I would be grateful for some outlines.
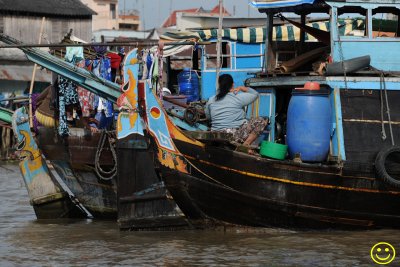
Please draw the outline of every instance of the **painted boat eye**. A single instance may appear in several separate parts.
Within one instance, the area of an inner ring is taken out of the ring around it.
[[[127,92],[127,90],[128,90],[130,86],[129,85],[129,81],[123,85],[122,90],[123,92]]]

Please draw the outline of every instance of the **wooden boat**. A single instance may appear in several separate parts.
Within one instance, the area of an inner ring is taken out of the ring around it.
[[[95,172],[96,158],[100,134],[86,132],[82,129],[76,128],[71,128],[71,134],[67,139],[55,138],[57,135],[53,128],[41,128],[36,138],[37,144],[46,159],[46,164],[51,164],[60,180],[65,182],[66,189],[71,191],[71,196],[90,212],[94,218],[113,218],[118,217],[118,223],[122,229],[172,229],[189,227],[187,221],[168,193],[164,184],[153,167],[154,156],[153,149],[148,143],[147,137],[144,137],[141,129],[134,129],[129,131],[132,121],[136,121],[135,114],[136,107],[130,91],[136,90],[137,70],[137,65],[130,62],[135,62],[134,53],[125,59],[126,75],[122,97],[118,86],[112,83],[95,79],[93,75],[81,69],[77,69],[65,62],[33,48],[21,48],[30,60],[77,83],[81,86],[113,102],[120,102],[129,106],[128,110],[120,116],[117,128],[121,130],[116,141],[116,159],[108,148],[104,149],[99,163],[104,168],[113,169],[116,160],[118,163],[117,172],[118,179],[112,179],[107,181],[101,180]],[[264,44],[250,44],[245,46],[235,42],[230,42],[229,46],[241,57],[235,64],[229,63],[231,67],[230,73],[236,77],[250,77],[262,67],[259,52]],[[202,53],[202,59],[203,89],[215,82],[215,73],[212,69],[207,70],[210,66],[207,62],[207,53]],[[175,118],[177,123],[185,129],[204,129],[205,126],[189,124]],[[10,44],[18,44],[18,41],[6,36],[0,36],[2,40]],[[245,53],[249,53],[250,65],[246,62]],[[65,212],[61,210],[61,214],[68,216]],[[206,94],[213,93],[202,90]],[[141,124],[135,122],[135,127]]]
[[[238,146],[213,133],[197,135],[192,132],[183,132],[168,118],[159,101],[145,83],[140,83],[138,92],[141,114],[154,145],[159,170],[166,185],[174,199],[193,225],[203,228],[219,225],[271,226],[301,228],[353,228],[400,227],[400,190],[398,154],[400,150],[398,146],[400,133],[400,112],[396,103],[400,100],[399,66],[394,63],[400,60],[400,43],[398,38],[373,38],[371,27],[365,29],[366,37],[349,36],[341,37],[337,25],[338,14],[354,12],[361,9],[366,11],[366,20],[372,20],[371,14],[378,12],[398,13],[400,9],[399,1],[374,1],[374,5],[360,1],[317,1],[297,2],[289,6],[279,1],[259,3],[258,7],[271,19],[278,12],[299,12],[304,17],[313,12],[330,13],[330,31],[331,41],[330,56],[335,63],[367,54],[371,55],[371,64],[380,70],[372,69],[366,71],[345,73],[341,76],[308,75],[311,71],[290,75],[276,75],[268,77],[269,73],[247,80],[246,85],[271,94],[272,104],[260,108],[271,111],[267,116],[273,118],[279,113],[286,114],[292,89],[303,86],[307,81],[319,82],[329,93],[329,101],[332,112],[330,144],[328,157],[318,162],[302,162],[301,158],[279,160],[250,155],[239,151]],[[274,125],[270,126],[269,141],[284,140]],[[267,38],[265,47],[274,47],[267,44],[273,40]],[[281,118],[274,123],[287,123]],[[388,138],[383,134],[388,131]],[[398,26],[397,37],[400,31]]]
[[[81,128],[70,128],[70,136],[63,138],[58,137],[55,128],[40,128],[37,135],[33,137],[28,121],[28,115],[23,107],[15,111],[12,119],[14,132],[18,142],[18,148],[24,156],[21,162],[20,167],[31,201],[38,219],[76,218],[117,219],[121,229],[145,230],[185,228],[188,224],[185,218],[169,195],[163,183],[154,170],[147,143],[142,140],[140,128],[133,127],[137,114],[131,100],[131,90],[136,87],[138,69],[135,49],[125,57],[124,72],[126,81],[121,94],[119,85],[98,78],[88,71],[74,66],[35,48],[21,48],[29,59],[42,66],[73,81],[80,86],[115,103],[121,96],[121,103],[128,106],[119,115],[117,130],[114,138],[107,132],[110,146],[102,147],[104,133],[92,133]],[[9,44],[22,44],[15,39],[2,35],[1,40]],[[148,168],[138,170],[137,165]],[[4,113],[6,120],[9,114]]]

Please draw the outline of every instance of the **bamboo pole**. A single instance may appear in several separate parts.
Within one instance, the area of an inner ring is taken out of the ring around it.
[[[222,35],[222,31],[223,13],[223,0],[219,0],[219,22],[218,26],[217,43],[217,53],[216,80],[216,92],[218,89],[218,80],[220,72],[221,62]]]
[[[37,66],[36,62],[33,69],[32,76],[29,91],[29,120],[30,126],[32,129],[33,125],[33,114],[32,99],[31,95],[32,95],[35,78]],[[45,17],[42,17],[41,27],[40,30],[38,43],[40,44],[41,42],[43,31],[45,21]]]

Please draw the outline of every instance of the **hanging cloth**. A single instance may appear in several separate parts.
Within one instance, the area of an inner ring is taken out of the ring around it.
[[[159,59],[157,53],[154,57],[154,60],[152,68],[153,68],[152,73],[151,79],[152,81],[152,87],[156,94],[159,95],[158,92],[158,88],[159,70]]]
[[[113,80],[112,79],[111,72],[111,60],[108,58],[104,57],[101,61],[100,73],[101,77],[109,81]],[[100,98],[103,106],[104,106],[104,111],[107,118],[113,117],[113,106],[111,102],[102,98]]]
[[[65,59],[66,61],[74,63],[82,61],[84,58],[83,47],[66,47],[66,52]]]
[[[146,62],[148,54],[149,53],[148,50],[144,50],[142,56],[142,63],[144,64],[141,64],[142,68],[143,68],[142,73],[142,78],[140,79],[144,80],[147,79],[148,73],[147,62]]]
[[[92,110],[94,109],[93,105],[94,99],[94,93],[91,92],[79,86],[77,86],[77,91],[78,95],[82,113],[82,117],[90,117],[90,110]],[[84,60],[83,60],[76,65],[79,67],[84,68],[85,66],[86,65]]]
[[[69,135],[69,131],[67,123],[67,121],[66,106],[71,105],[73,105],[79,103],[79,98],[76,90],[77,86],[71,81],[61,76],[59,76],[58,86],[59,96],[58,94],[59,100],[59,123],[58,132],[60,136],[67,136]]]

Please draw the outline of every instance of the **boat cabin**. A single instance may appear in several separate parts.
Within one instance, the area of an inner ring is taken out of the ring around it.
[[[259,107],[265,109],[272,109],[269,141],[274,142],[286,143],[286,132],[289,104],[295,88],[303,88],[307,82],[318,82],[321,88],[329,92],[329,101],[331,108],[331,133],[328,159],[340,162],[349,158],[358,163],[373,161],[376,155],[382,148],[396,143],[398,134],[397,121],[400,117],[395,103],[399,97],[400,82],[399,75],[400,67],[398,63],[400,59],[400,1],[314,1],[295,1],[288,3],[284,1],[255,1],[251,4],[267,15],[266,21],[267,37],[265,41],[266,53],[265,70],[256,77],[247,80],[246,85],[255,88],[261,92],[270,91],[272,102],[270,106]],[[297,29],[295,33],[277,30],[272,23],[274,17],[279,17],[293,24]],[[292,59],[277,64],[276,57],[283,52],[292,55]],[[296,34],[295,40],[283,41],[276,37],[287,34]],[[325,24],[308,23],[308,18],[317,17]],[[300,16],[300,23],[287,19],[287,17]]]

